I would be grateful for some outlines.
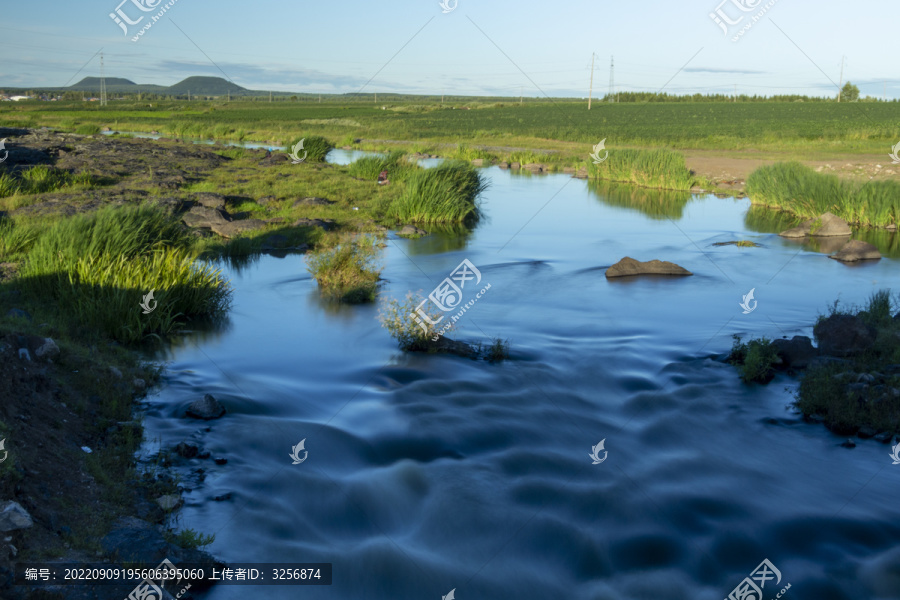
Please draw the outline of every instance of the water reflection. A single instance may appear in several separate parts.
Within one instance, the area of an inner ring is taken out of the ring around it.
[[[813,251],[828,254],[832,254],[838,251],[851,238],[867,242],[876,246],[884,257],[895,258],[900,258],[900,237],[897,232],[888,231],[883,229],[856,229],[850,237],[800,238],[795,239],[783,238],[788,242]],[[797,226],[805,220],[785,212],[758,206],[751,206],[748,210],[745,217],[745,224],[748,229],[763,233],[778,233]]]
[[[588,180],[587,185],[589,190],[595,194],[601,202],[610,206],[621,207],[636,210],[652,219],[672,219],[677,220],[682,218],[684,208],[693,196],[687,191],[660,190],[643,188],[625,184],[598,180]]]

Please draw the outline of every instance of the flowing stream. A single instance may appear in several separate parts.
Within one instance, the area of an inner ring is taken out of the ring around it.
[[[208,550],[230,563],[332,562],[332,587],[217,585],[205,596],[213,600],[256,598],[362,599],[441,598],[453,589],[457,599],[723,599],[766,558],[780,571],[781,582],[767,581],[764,598],[804,599],[900,598],[900,466],[892,466],[888,446],[868,440],[849,450],[823,426],[808,424],[789,406],[797,381],[781,374],[768,386],[744,385],[733,368],[717,359],[731,348],[731,337],[811,335],[812,322],[834,301],[862,304],[878,288],[899,288],[895,257],[851,267],[775,234],[785,220],[750,210],[748,201],[597,185],[565,175],[534,176],[491,168],[482,171],[492,184],[483,198],[484,219],[468,234],[435,234],[412,241],[390,236],[384,257],[382,297],[431,292],[466,259],[481,273],[462,290],[466,302],[489,283],[490,287],[462,316],[450,338],[472,342],[509,339],[511,359],[495,364],[450,356],[403,354],[377,320],[378,306],[336,306],[322,301],[301,255],[271,256],[223,269],[236,290],[228,324],[217,330],[193,334],[155,358],[169,361],[163,385],[147,399],[145,454],[191,440],[228,461],[193,460],[190,468],[206,468],[204,481],[187,476],[180,524],[217,537]],[[625,256],[672,261],[694,272],[694,277],[606,280],[604,270]],[[209,392],[228,407],[224,418],[206,423],[183,418],[187,404]],[[738,305],[751,288],[759,305],[749,315]],[[307,460],[292,465],[291,449],[304,438]],[[745,238],[761,247],[714,246]],[[346,163],[352,154],[336,149],[329,160]],[[889,256],[896,241],[891,235],[878,243]],[[603,439],[600,464],[588,456]]]

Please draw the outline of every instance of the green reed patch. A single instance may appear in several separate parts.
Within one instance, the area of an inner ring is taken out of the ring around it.
[[[155,207],[139,206],[105,209],[53,223],[35,243],[23,265],[20,275],[23,288],[35,295],[56,300],[61,310],[110,337],[126,343],[135,343],[151,335],[167,335],[188,319],[219,317],[228,309],[231,291],[219,271],[204,263],[198,262],[191,241],[175,218]],[[146,300],[150,312],[146,315],[140,304]],[[152,290],[153,298],[146,297]]]
[[[417,165],[405,160],[403,151],[393,151],[386,155],[374,155],[362,157],[350,164],[348,171],[351,176],[376,182],[382,171],[388,171],[388,181],[396,182],[408,180],[411,175],[418,170]]]
[[[826,212],[830,212],[849,222],[864,226],[881,227],[900,224],[900,181],[884,180],[863,182],[843,180],[832,174],[818,173],[811,168],[796,162],[787,162],[760,167],[747,178],[747,191],[753,203],[779,209],[805,219],[813,218]]]
[[[390,206],[388,212],[390,216],[404,223],[443,224],[458,224],[472,221],[478,217],[477,197],[487,189],[487,183],[478,171],[468,163],[456,162],[446,162],[434,168],[416,171],[409,179],[403,192]]]
[[[299,158],[303,158],[303,154],[306,154],[305,161],[320,163],[325,161],[325,156],[335,147],[330,141],[321,136],[305,136],[307,137],[295,139],[293,143],[288,145],[284,150],[289,153],[293,152],[293,148],[303,140],[303,145],[302,150],[298,148],[297,155]]]
[[[598,164],[592,163],[588,171],[592,178],[629,183],[651,188],[677,190],[688,190],[699,181],[687,167],[682,153],[664,149],[619,149],[609,151],[609,156],[605,161]]]
[[[12,196],[18,194],[26,195],[53,192],[68,188],[79,186],[87,188],[94,187],[96,183],[93,177],[87,173],[74,174],[67,171],[47,166],[39,165],[21,172],[17,177],[9,173],[0,174],[0,198]]]
[[[352,304],[371,302],[375,300],[379,278],[382,269],[378,264],[380,250],[377,238],[373,236],[360,236],[354,239],[347,238],[331,247],[322,248],[311,253],[307,256],[308,269],[318,283],[323,294],[331,299]]]

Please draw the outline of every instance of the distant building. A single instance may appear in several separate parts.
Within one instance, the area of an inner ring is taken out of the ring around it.
[[[8,99],[12,101],[17,101],[30,99],[32,97],[28,96],[10,96]]]

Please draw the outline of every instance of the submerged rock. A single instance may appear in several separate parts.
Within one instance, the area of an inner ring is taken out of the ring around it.
[[[226,413],[225,407],[210,394],[206,394],[203,398],[195,401],[187,408],[187,415],[196,418],[206,420],[218,419]]]
[[[399,236],[419,237],[423,236],[428,235],[428,232],[417,227],[412,225],[405,225],[398,233]]]
[[[858,240],[851,240],[844,245],[837,253],[829,257],[830,258],[844,262],[854,262],[864,260],[877,260],[883,258],[879,251],[874,245]]]
[[[818,217],[804,222],[799,226],[780,233],[781,237],[798,238],[809,236],[820,237],[843,236],[847,236],[851,235],[852,231],[848,223],[830,212],[826,212]]]
[[[875,343],[876,331],[868,326],[857,316],[851,315],[835,314],[824,319],[815,325],[814,334],[819,343],[819,352],[828,355],[841,357],[852,356],[864,352],[872,347]]]
[[[625,257],[617,263],[613,265],[607,270],[605,274],[607,278],[642,275],[692,276],[693,273],[676,264],[667,261],[653,260],[645,262],[638,261],[629,257]]]

